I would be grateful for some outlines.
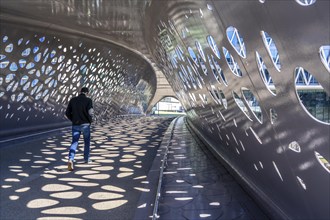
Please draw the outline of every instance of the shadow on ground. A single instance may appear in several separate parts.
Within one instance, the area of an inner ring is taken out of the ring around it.
[[[103,124],[93,126],[91,145],[91,158],[94,163],[87,164],[83,163],[83,146],[81,138],[76,158],[75,169],[69,173],[66,166],[68,151],[71,141],[71,131],[62,132],[58,134],[3,147],[0,149],[1,157],[1,184],[0,219],[62,219],[133,219],[139,197],[142,192],[148,192],[146,177],[165,132],[173,118],[155,117],[138,117],[136,118],[118,118]]]

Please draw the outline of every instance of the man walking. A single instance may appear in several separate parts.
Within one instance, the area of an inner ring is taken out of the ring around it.
[[[72,98],[69,102],[68,106],[65,113],[67,117],[72,123],[72,143],[70,147],[69,154],[68,166],[68,170],[71,171],[74,169],[73,163],[78,144],[78,142],[81,133],[83,133],[84,143],[84,159],[86,163],[90,162],[90,126],[92,122],[92,118],[94,113],[92,100],[89,98],[87,96],[89,92],[88,88],[82,87],[80,94],[76,97]]]

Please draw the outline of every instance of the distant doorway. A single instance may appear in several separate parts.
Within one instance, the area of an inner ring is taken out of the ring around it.
[[[151,114],[153,115],[166,116],[172,116],[185,115],[185,111],[182,105],[179,101],[178,99],[171,97],[165,97],[153,106]]]

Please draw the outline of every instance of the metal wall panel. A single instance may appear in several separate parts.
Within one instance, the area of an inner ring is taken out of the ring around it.
[[[26,131],[32,127],[51,126],[64,122],[63,112],[67,100],[78,91],[78,87],[85,83],[92,87],[100,119],[108,115],[134,111],[140,112],[146,109],[156,89],[155,69],[162,71],[179,99],[186,108],[189,121],[215,152],[264,205],[274,213],[270,216],[292,219],[329,219],[330,131],[329,121],[330,89],[330,22],[329,1],[315,0],[255,0],[251,1],[229,0],[216,1],[174,0],[133,1],[129,0],[78,1],[2,0],[0,14],[5,20],[1,25],[0,91],[1,135],[5,136],[21,129]],[[22,54],[27,48],[31,50],[27,56]],[[35,67],[27,68],[28,63],[34,63]],[[63,54],[65,59],[58,61]],[[55,56],[57,61],[52,63]],[[122,44],[113,44],[108,41]]]
[[[95,122],[97,123],[119,114],[139,114],[144,113],[155,92],[156,86],[156,76],[150,64],[138,55],[124,48],[108,42],[86,37],[82,35],[75,35],[50,29],[41,29],[36,26],[22,25],[15,22],[2,22],[1,29],[0,92],[1,103],[0,108],[1,116],[0,137],[15,135],[21,132],[31,132],[31,130],[51,128],[66,125],[68,121],[65,117],[65,110],[70,98],[78,94],[82,86],[86,86],[91,90],[90,95],[94,102],[95,116]]]
[[[228,165],[272,213],[272,218],[307,219],[329,219],[329,177],[330,171],[329,136],[330,132],[329,107],[330,82],[329,67],[329,1],[317,1],[309,6],[303,6],[294,1],[224,1],[153,1],[147,12],[151,14],[146,27],[153,27],[153,31],[146,36],[153,53],[175,92],[186,108],[190,122]],[[314,110],[307,96],[314,96],[313,101],[323,99]],[[327,58],[322,57],[322,53],[326,54]]]

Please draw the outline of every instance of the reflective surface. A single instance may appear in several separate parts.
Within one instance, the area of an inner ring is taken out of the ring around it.
[[[115,66],[90,66],[86,82],[97,90],[93,97],[98,99],[99,121],[113,114],[148,111],[164,95],[175,95],[182,103],[187,111],[190,122],[214,151],[262,204],[267,204],[266,208],[276,217],[296,219],[304,218],[329,219],[329,165],[330,127],[328,121],[330,85],[329,28],[330,24],[329,1],[316,0],[308,1],[273,1],[161,1],[119,0],[47,1],[1,0],[1,67],[0,90],[2,126],[1,131],[4,137],[21,129],[27,132],[30,128],[51,127],[65,121],[61,113],[70,94],[74,94],[79,86],[72,80],[79,80],[73,74],[66,59],[52,65],[49,57],[44,65],[45,56],[52,56],[51,50],[56,49],[56,58],[60,59],[59,51],[72,61],[75,55],[87,54],[88,63],[93,65],[99,51],[103,61],[96,61],[97,65],[107,64],[106,58],[117,61]],[[120,78],[104,77],[93,72],[95,68],[112,71]],[[62,42],[52,40],[47,53],[45,46],[54,36]],[[40,49],[34,52],[34,47],[25,46],[28,40]],[[116,52],[118,58],[106,55],[109,50]],[[61,68],[54,75],[48,76],[55,67]],[[176,94],[171,93],[165,77]],[[78,48],[81,41],[86,48]],[[304,93],[315,91],[310,97]],[[57,93],[53,95],[51,88],[56,89]],[[90,48],[96,47],[95,51],[88,52]],[[111,84],[102,84],[103,79]],[[37,70],[31,74],[29,68]],[[114,88],[116,92],[107,95]],[[125,79],[122,86],[120,79]],[[80,70],[78,75],[84,76]]]
[[[129,118],[119,117],[101,125],[92,127],[91,152],[92,163],[85,164],[83,158],[83,140],[80,140],[74,166],[74,171],[68,171],[66,166],[68,151],[71,141],[71,133],[70,128],[56,133],[50,133],[17,143],[11,143],[0,147],[1,163],[1,172],[0,187],[1,197],[0,202],[1,208],[0,219],[108,219],[110,215],[112,219],[133,219],[135,211],[138,205],[140,195],[149,193],[152,186],[148,185],[147,176],[165,132],[172,118],[147,118],[143,117]]]

